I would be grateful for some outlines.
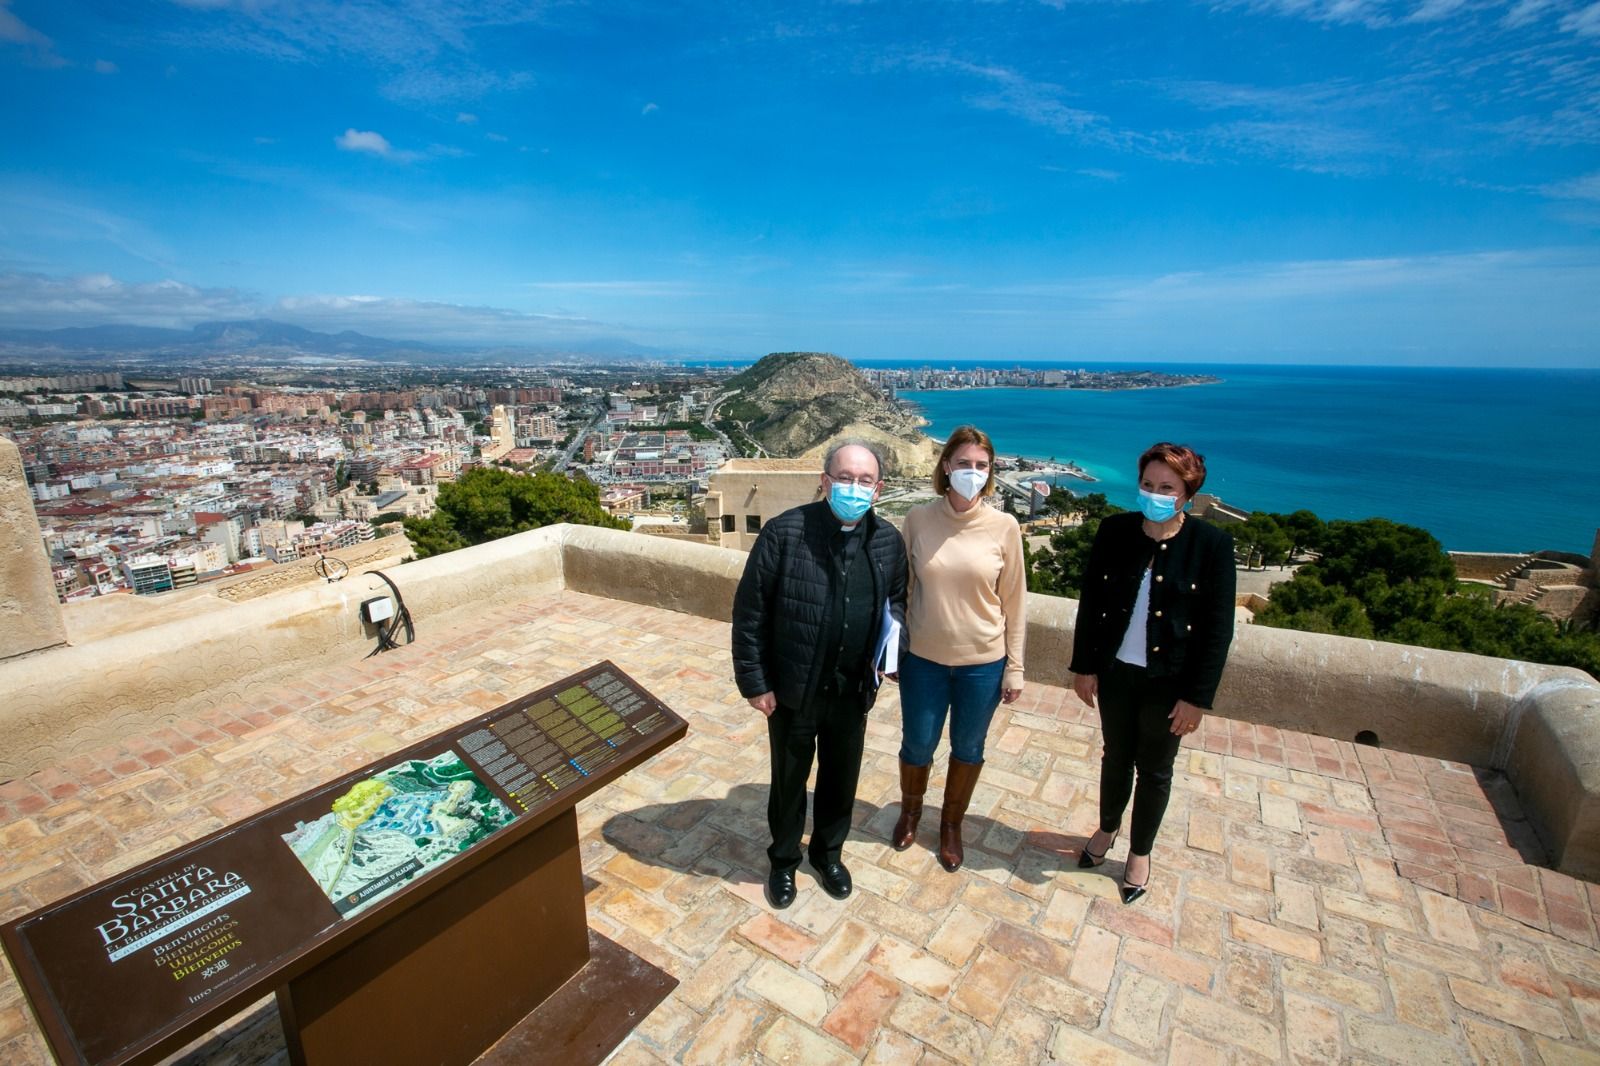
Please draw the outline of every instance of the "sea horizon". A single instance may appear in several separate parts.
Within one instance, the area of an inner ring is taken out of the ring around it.
[[[1102,492],[1119,505],[1132,506],[1136,486],[1132,467],[1143,448],[1162,438],[1188,443],[1207,456],[1209,476],[1204,489],[1237,508],[1285,513],[1308,508],[1326,520],[1380,517],[1429,530],[1448,550],[1496,552],[1564,551],[1589,556],[1600,524],[1600,505],[1584,505],[1583,468],[1597,438],[1594,413],[1600,410],[1600,369],[1394,367],[1172,363],[1190,374],[1212,374],[1222,381],[1181,387],[1116,390],[1004,387],[897,392],[928,421],[927,433],[942,438],[958,424],[973,423],[990,432],[1001,454],[1076,463],[1098,480],[1068,485],[1080,492]],[[954,363],[958,369],[1010,367],[1015,362],[971,361]],[[1152,363],[1083,364],[1083,368],[1157,366]]]
[[[821,352],[839,357],[859,368],[875,370],[1005,370],[1009,369],[1036,370],[1059,369],[1130,370],[1147,369],[1181,371],[1186,373],[1211,372],[1218,369],[1309,371],[1314,370],[1404,370],[1449,372],[1506,371],[1600,373],[1600,362],[1587,366],[1568,365],[1403,363],[1387,360],[1367,363],[1345,361],[1328,363],[1230,362],[1147,359],[1088,360],[1060,359],[909,359],[889,357],[855,358],[828,352]],[[683,358],[669,361],[670,365],[686,367],[746,368],[756,365],[764,356],[752,358]]]

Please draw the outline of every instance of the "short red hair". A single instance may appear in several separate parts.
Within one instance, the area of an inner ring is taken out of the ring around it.
[[[1191,497],[1199,491],[1205,482],[1207,474],[1204,457],[1188,446],[1166,442],[1160,442],[1151,446],[1140,456],[1138,469],[1141,480],[1145,469],[1153,461],[1160,461],[1172,469],[1184,483],[1187,496]]]

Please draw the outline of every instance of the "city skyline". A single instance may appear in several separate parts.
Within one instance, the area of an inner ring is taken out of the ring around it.
[[[829,350],[855,360],[1157,361],[1600,367],[1600,3],[1264,0],[1194,4],[705,5],[672,14],[624,5],[187,0],[112,11],[78,1],[0,0],[0,87],[8,152],[0,168],[0,331],[125,323],[186,328],[202,321],[265,317],[316,329],[446,344],[546,348],[641,345],[666,357],[753,358],[772,350]]]

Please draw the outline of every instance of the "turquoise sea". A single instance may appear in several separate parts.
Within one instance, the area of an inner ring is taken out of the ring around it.
[[[1138,454],[1152,442],[1167,439],[1189,444],[1208,457],[1208,491],[1241,508],[1282,512],[1308,508],[1326,519],[1382,517],[1427,528],[1449,549],[1485,551],[1559,550],[1589,555],[1600,521],[1600,370],[1541,370],[1129,364],[1073,364],[1094,368],[1150,369],[1216,375],[1221,384],[1159,389],[1108,391],[1012,388],[901,392],[931,423],[927,431],[941,438],[960,423],[971,422],[990,432],[1000,453],[1075,461],[1101,482],[1068,484],[1077,491],[1102,491],[1122,506],[1132,506]],[[971,362],[957,367],[1015,365]]]

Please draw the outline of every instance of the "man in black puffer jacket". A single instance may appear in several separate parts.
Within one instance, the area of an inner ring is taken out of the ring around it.
[[[751,552],[735,596],[732,623],[732,653],[738,690],[767,718],[772,767],[767,816],[772,836],[767,897],[779,910],[794,902],[806,810],[806,783],[815,756],[819,773],[813,803],[813,829],[806,855],[825,891],[838,900],[849,896],[853,884],[840,856],[850,825],[863,750],[866,715],[875,699],[879,677],[876,651],[888,617],[903,626],[907,576],[905,550],[899,531],[870,510],[881,487],[882,456],[868,443],[844,440],[828,450],[821,482],[822,500],[786,511],[766,524]]]

